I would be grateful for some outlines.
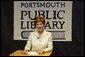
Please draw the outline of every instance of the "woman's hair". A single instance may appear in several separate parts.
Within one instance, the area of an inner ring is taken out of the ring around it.
[[[34,25],[35,23],[35,27],[38,22],[42,22],[44,26],[45,24],[45,18],[42,16],[38,16],[35,18]]]

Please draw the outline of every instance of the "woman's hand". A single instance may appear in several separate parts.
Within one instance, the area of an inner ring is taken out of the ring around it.
[[[28,54],[28,49],[25,49],[24,52],[26,54]]]
[[[38,51],[38,54],[43,54],[44,52],[44,50],[42,49]]]

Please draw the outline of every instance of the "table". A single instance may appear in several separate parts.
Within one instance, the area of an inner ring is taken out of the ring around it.
[[[16,50],[16,51],[9,55],[10,56],[31,56],[26,54],[25,54],[23,50]],[[50,56],[52,52],[51,50],[50,52],[46,52],[42,54],[38,55],[39,56]]]

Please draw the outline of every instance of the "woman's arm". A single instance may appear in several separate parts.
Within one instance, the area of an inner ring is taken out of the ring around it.
[[[52,35],[50,33],[50,36],[48,40],[48,47],[44,49],[44,52],[51,51],[53,50],[53,44],[52,39]]]
[[[30,52],[31,46],[31,34],[30,32],[29,37],[26,44],[25,49],[25,50],[29,50]]]

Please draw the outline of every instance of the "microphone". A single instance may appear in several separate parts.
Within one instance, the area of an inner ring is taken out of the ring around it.
[[[37,39],[40,39],[40,36],[38,36]]]
[[[39,39],[39,37],[36,38]]]

